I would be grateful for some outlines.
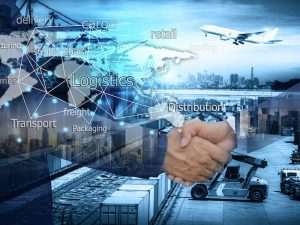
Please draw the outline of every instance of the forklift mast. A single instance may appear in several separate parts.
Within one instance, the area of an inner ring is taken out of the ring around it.
[[[257,168],[264,168],[268,165],[266,160],[263,160],[255,158],[251,156],[242,154],[237,152],[232,152],[231,155],[232,155],[232,159],[240,162],[248,164],[252,166],[248,172],[244,183],[243,188],[247,188],[251,181],[257,170]],[[211,183],[208,188],[210,190],[212,190],[215,186],[216,185],[218,180],[222,173],[223,172],[219,173],[213,178],[213,179]],[[224,169],[229,165],[225,163],[224,168]]]
[[[255,158],[251,156],[242,154],[237,152],[232,152],[232,159],[238,161],[251,165],[257,168],[264,168],[268,165],[266,160],[263,160]]]

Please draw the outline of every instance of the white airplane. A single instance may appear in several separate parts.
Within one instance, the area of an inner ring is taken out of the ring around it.
[[[220,36],[220,39],[225,41],[230,39],[234,40],[233,44],[237,45],[242,44],[244,44],[244,42],[248,42],[258,44],[274,44],[283,40],[276,40],[274,39],[277,34],[280,28],[276,28],[268,31],[263,31],[251,33],[246,33],[235,30],[230,29],[212,25],[204,25],[199,28],[205,33],[205,37],[207,34],[211,34]]]

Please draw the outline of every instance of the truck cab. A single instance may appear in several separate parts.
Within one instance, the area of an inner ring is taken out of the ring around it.
[[[300,176],[300,169],[282,169],[279,174],[280,176],[280,189],[282,193],[290,195],[292,191],[292,187],[291,189],[292,183],[297,183],[297,179],[299,183],[300,181],[299,182]]]
[[[294,164],[299,164],[300,162],[300,150],[298,149],[296,150],[294,150],[291,155],[290,160],[291,158],[291,163]]]

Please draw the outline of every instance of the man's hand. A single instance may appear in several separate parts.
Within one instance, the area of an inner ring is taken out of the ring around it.
[[[199,120],[192,120],[190,121],[186,121],[183,126],[181,130],[182,130],[181,139],[181,147],[184,147],[188,145],[192,138],[192,137],[197,136],[201,137],[216,145],[224,150],[228,152],[231,152],[236,146],[236,136],[234,131],[230,126],[227,121],[218,122],[212,123],[214,122],[203,122]]]
[[[168,174],[172,174],[173,176],[182,178],[185,182],[206,182],[213,177],[216,172],[220,172],[224,163],[228,162],[230,160],[230,156],[228,152],[223,150],[218,146],[200,137],[193,137],[188,145],[182,148],[180,147],[181,141],[181,136],[177,129],[173,129],[168,135],[168,147],[164,163],[164,169]]]
[[[194,120],[185,122],[181,130],[181,137],[180,146],[183,148],[188,147],[189,143],[193,141],[193,137],[200,137],[213,144],[223,151],[229,154],[236,146],[236,137],[234,131],[226,121],[213,123],[202,122],[199,120]],[[191,185],[191,182],[185,179],[170,172],[168,177],[173,180],[174,178],[176,182],[184,182],[187,186]]]

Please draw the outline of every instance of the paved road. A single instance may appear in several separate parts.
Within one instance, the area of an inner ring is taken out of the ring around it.
[[[296,148],[293,144],[289,143],[289,141],[294,140],[290,137],[282,139],[278,138],[279,140],[258,150],[253,152],[249,155],[259,158],[263,158],[267,159],[269,166],[264,169],[259,169],[257,175],[262,178],[267,180],[270,186],[268,199],[262,203],[256,203],[241,201],[228,201],[208,200],[200,201],[192,200],[190,193],[191,188],[183,188],[173,207],[167,222],[168,225],[239,225],[299,225],[300,201],[291,200],[288,196],[284,195],[279,192],[279,178],[278,173],[281,168],[294,167],[300,168],[300,166],[293,166],[289,164],[290,162],[289,158],[292,150]]]

